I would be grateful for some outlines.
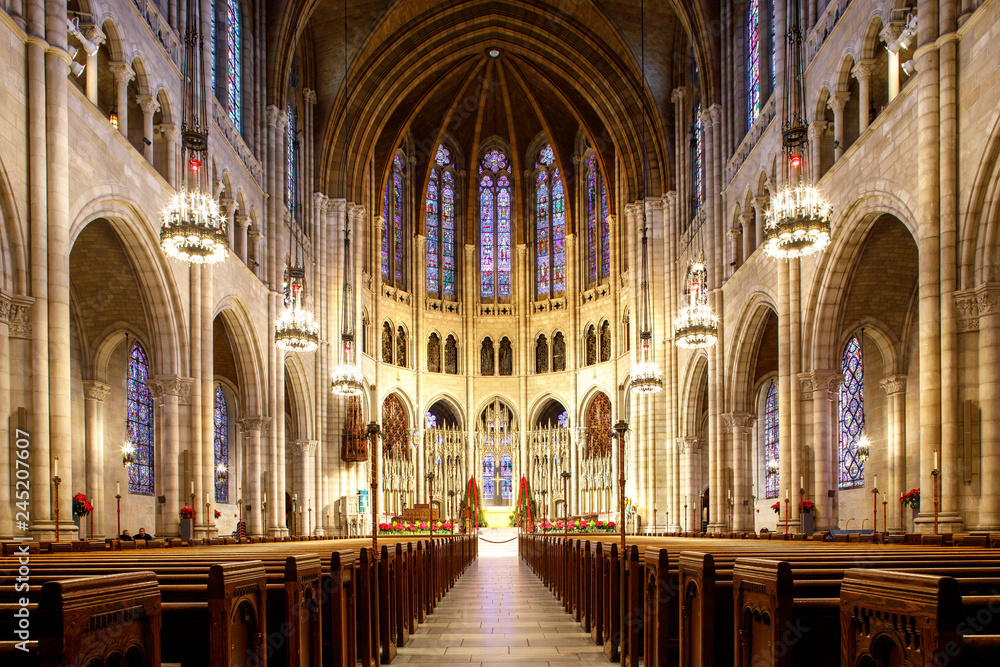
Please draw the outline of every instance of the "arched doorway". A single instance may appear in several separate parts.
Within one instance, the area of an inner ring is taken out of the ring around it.
[[[519,477],[519,466],[520,438],[513,410],[503,400],[496,398],[482,410],[476,426],[476,456],[474,460],[479,462],[477,474],[480,480],[484,505],[496,507],[502,506],[509,507],[514,503],[514,480]]]

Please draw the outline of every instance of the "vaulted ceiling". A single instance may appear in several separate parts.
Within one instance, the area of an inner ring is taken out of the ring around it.
[[[410,138],[420,164],[446,134],[473,161],[481,142],[496,135],[511,146],[517,169],[529,143],[543,132],[557,149],[561,168],[572,177],[574,142],[581,132],[595,149],[610,181],[619,184],[613,195],[628,203],[644,194],[659,195],[672,187],[673,128],[672,89],[689,84],[696,66],[705,89],[703,98],[713,99],[716,39],[707,28],[718,14],[714,0],[649,0],[643,9],[638,0],[550,0],[369,0],[275,0],[269,8],[270,99],[280,106],[286,97],[293,57],[298,64],[301,86],[315,90],[316,189],[357,202],[373,192],[371,183],[383,183],[393,152],[405,135]],[[646,116],[646,188],[642,176],[643,103]],[[347,73],[345,86],[345,21]]]

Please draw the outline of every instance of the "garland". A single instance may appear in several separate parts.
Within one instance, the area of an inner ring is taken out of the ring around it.
[[[486,527],[487,523],[485,519],[481,502],[481,496],[479,487],[475,477],[470,477],[460,503],[459,514],[465,517],[465,526],[471,526]]]
[[[519,485],[515,525],[521,527],[529,532],[533,532],[532,512],[537,513],[537,507],[531,493],[529,484],[526,477],[522,476]],[[526,523],[522,523],[522,518],[526,519]]]

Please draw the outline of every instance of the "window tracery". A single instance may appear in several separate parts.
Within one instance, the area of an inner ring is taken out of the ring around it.
[[[457,341],[453,335],[449,335],[446,340],[445,351],[445,374],[458,374],[457,353]]]
[[[595,154],[591,152],[586,161],[586,177],[587,181],[586,200],[588,264],[588,283],[593,284],[610,275],[610,237],[608,223],[609,213],[607,195],[603,177]]]
[[[559,296],[564,293],[566,274],[565,228],[565,204],[564,187],[551,145],[546,144],[541,150],[535,165],[535,224],[536,236],[535,241],[536,263],[536,296],[545,298]]]
[[[780,479],[780,474],[778,469],[780,452],[779,441],[779,424],[777,383],[772,381],[769,386],[765,398],[763,415],[764,459],[765,481],[765,498],[770,499],[779,497]]]
[[[839,391],[839,409],[840,413],[839,426],[839,488],[844,489],[863,486],[865,482],[865,461],[857,452],[858,440],[865,427],[864,392],[864,376],[862,350],[858,337],[852,337],[846,346],[842,361],[842,369],[844,380]]]
[[[590,458],[607,456],[611,453],[611,436],[612,432],[611,409],[611,401],[605,393],[599,392],[592,401],[587,413],[587,439],[586,456]]]
[[[214,444],[215,484],[215,502],[220,503],[229,503],[229,497],[228,474],[221,473],[220,466],[225,466],[228,470],[229,458],[229,420],[227,403],[221,386],[217,386],[215,391],[214,404]]]
[[[535,372],[540,374],[548,371],[548,345],[546,335],[540,334],[536,341],[536,367]]]
[[[565,338],[562,332],[558,332],[553,339],[553,353],[552,366],[553,372],[560,372],[566,370],[566,349]]]
[[[429,296],[440,298],[447,298],[456,296],[455,261],[456,233],[456,175],[451,152],[443,145],[439,145],[429,179],[425,200],[425,215],[427,266],[427,291]]]
[[[381,244],[382,277],[384,282],[401,288],[405,287],[404,276],[404,248],[406,240],[404,234],[404,185],[405,171],[402,157],[398,151],[393,160],[384,193],[382,212],[383,226]]]
[[[128,441],[134,449],[135,463],[128,467],[128,487],[130,493],[150,495],[154,493],[154,441],[152,393],[147,385],[149,378],[149,360],[141,345],[136,341],[130,348],[127,375],[127,431]]]
[[[440,338],[437,333],[432,333],[429,338],[428,343],[428,350],[427,354],[428,362],[428,372],[441,373],[441,343]]]
[[[499,375],[504,376],[512,376],[512,363],[513,359],[511,341],[506,336],[501,339],[499,350]]]
[[[405,410],[400,400],[395,394],[390,394],[383,403],[382,414],[382,437],[383,455],[388,458],[399,459],[408,459],[408,430]]]
[[[494,344],[491,338],[487,336],[482,343],[481,350],[481,374],[484,376],[490,376],[494,375],[495,353],[494,348]]]

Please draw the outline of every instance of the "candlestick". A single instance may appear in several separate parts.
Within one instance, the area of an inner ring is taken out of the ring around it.
[[[120,482],[116,482],[116,495],[120,495]]]
[[[54,477],[58,477],[58,467],[59,459],[60,458],[56,457],[54,458],[53,475]],[[936,468],[936,463],[935,466]]]
[[[937,450],[934,450],[934,463],[933,467],[936,471],[939,467],[939,454]],[[58,459],[55,460],[58,461]]]
[[[873,485],[877,490],[877,474],[875,474],[873,480]]]
[[[786,491],[785,498],[786,502],[789,501],[790,497],[790,489],[786,487]]]
[[[210,504],[211,500],[210,499],[210,492],[206,491],[205,496],[205,498],[206,504]]]

